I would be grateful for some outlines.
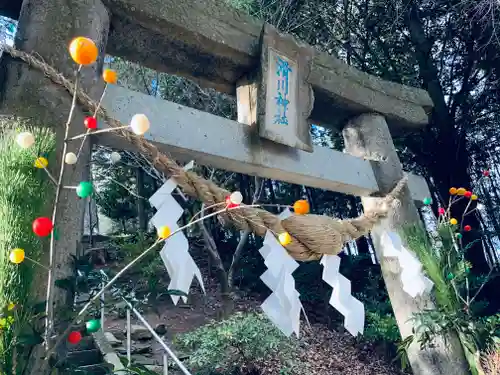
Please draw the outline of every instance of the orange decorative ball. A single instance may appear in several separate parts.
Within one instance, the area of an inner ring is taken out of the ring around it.
[[[294,212],[299,215],[301,215],[308,214],[310,210],[310,206],[308,201],[306,200],[299,200],[295,202],[293,206]]]
[[[111,84],[116,84],[117,82],[118,77],[117,76],[117,72],[111,69],[105,69],[103,72],[103,79],[106,83]]]
[[[457,189],[454,187],[450,188],[449,191],[450,195],[456,195],[457,193]]]
[[[75,62],[80,65],[87,65],[91,64],[95,62],[98,56],[98,50],[96,45],[91,39],[84,37],[77,37],[71,41],[69,48],[70,55]]]

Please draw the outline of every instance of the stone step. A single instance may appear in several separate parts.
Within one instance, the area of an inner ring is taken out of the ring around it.
[[[112,366],[108,364],[104,363],[99,363],[101,364],[88,365],[79,367],[79,370],[83,371],[83,374],[94,375],[105,375],[112,374],[113,372]]]
[[[97,348],[94,341],[92,336],[86,336],[81,339],[81,341],[76,345],[74,345],[68,344],[68,351],[71,352],[88,350],[97,349]]]
[[[74,366],[81,366],[98,364],[102,362],[102,356],[101,352],[97,349],[92,349],[88,350],[84,350],[69,352],[66,360]]]

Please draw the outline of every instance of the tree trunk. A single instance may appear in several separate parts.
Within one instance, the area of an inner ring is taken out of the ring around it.
[[[226,318],[230,315],[234,308],[232,299],[230,294],[231,292],[231,287],[228,281],[228,275],[225,269],[221,258],[218,252],[215,242],[205,226],[203,222],[200,222],[200,226],[202,230],[204,242],[210,256],[216,269],[216,273],[218,281],[220,286],[220,290],[223,307],[222,317]]]
[[[441,197],[447,201],[449,187],[455,186],[470,189],[471,179],[468,173],[469,158],[467,153],[465,137],[455,130],[455,120],[450,114],[439,79],[437,67],[432,57],[432,45],[426,36],[419,14],[419,9],[416,1],[412,0],[406,19],[406,23],[410,32],[410,39],[414,47],[424,88],[428,91],[434,103],[434,108],[432,114],[431,123],[436,130],[435,138],[430,131],[426,132],[427,142],[428,147],[432,148],[432,153],[435,157],[434,160],[429,160],[427,166]],[[489,269],[481,241],[477,241],[466,254],[466,258],[474,264],[472,273],[488,273]],[[454,205],[453,214],[457,216],[458,221],[461,217],[467,203],[463,200]],[[464,241],[471,243],[480,238],[479,231],[464,232]],[[463,223],[479,229],[479,223],[475,215],[468,215]],[[449,158],[453,154],[456,158]],[[414,150],[417,154],[420,150]],[[436,143],[440,147],[435,147]]]
[[[100,55],[96,63],[82,69],[80,81],[80,85],[93,99],[98,100],[103,90],[101,74],[109,27],[109,15],[101,0],[23,0],[15,42],[15,48],[40,56],[67,78],[73,79],[76,66],[71,60],[67,47],[74,37],[82,35],[94,39],[99,49]],[[56,135],[56,149],[57,161],[48,168],[57,177],[62,161],[62,149],[66,122],[69,114],[72,99],[65,89],[53,83],[39,71],[18,60],[13,59],[4,52],[1,63],[1,114],[22,116],[34,127],[52,127]],[[42,272],[35,283],[33,296],[38,296],[58,279],[66,278],[74,273],[69,256],[76,254],[76,244],[82,234],[85,209],[85,200],[76,199],[74,191],[63,189],[61,195],[55,222],[55,226],[61,235],[55,244],[53,260],[54,277],[49,281]],[[76,165],[68,168],[63,179],[63,185],[72,186],[89,179],[90,143],[88,139]],[[57,313],[64,311],[68,303],[67,293],[58,287],[51,293],[54,298],[54,304],[48,308],[53,309],[57,317]],[[85,113],[77,106],[70,128],[69,137],[81,134]],[[37,354],[32,367],[25,373],[43,374],[42,361],[38,361],[40,352],[36,350]],[[70,142],[67,152],[78,152],[80,142]],[[41,259],[42,264],[50,263],[47,259]]]

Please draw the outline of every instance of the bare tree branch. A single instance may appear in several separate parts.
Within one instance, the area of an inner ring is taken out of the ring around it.
[[[230,287],[234,287],[234,272],[239,260],[240,260],[244,248],[248,240],[249,236],[251,232],[250,230],[246,230],[239,233],[241,233],[240,239],[233,256],[232,262],[229,269],[228,276],[228,283]],[[259,177],[255,177],[255,189],[252,201],[252,205],[257,203],[259,201],[262,194],[264,183]]]

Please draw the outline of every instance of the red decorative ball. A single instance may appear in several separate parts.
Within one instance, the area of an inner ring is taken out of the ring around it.
[[[488,177],[490,175],[490,171],[488,170],[484,170],[483,172],[483,176]]]
[[[230,196],[227,196],[225,200],[226,202],[226,207],[230,209],[231,208],[237,207],[240,205],[231,202]]]
[[[72,331],[74,332],[70,332],[68,336],[68,342],[71,344],[78,344],[82,339],[82,335],[81,333],[77,331]]]
[[[52,231],[53,229],[53,225],[52,220],[46,217],[41,217],[34,220],[32,226],[33,232],[38,236],[43,237],[48,236]]]
[[[445,209],[441,207],[438,209],[439,216],[440,215],[444,215],[445,213]]]
[[[86,117],[84,121],[84,125],[88,128],[86,129],[96,129],[97,127],[97,121],[95,117]]]
[[[472,194],[472,193],[471,191],[467,191],[464,193],[464,197],[469,198],[471,198]]]
[[[469,225],[465,225],[464,227],[464,231],[468,232],[471,231],[472,227]]]

